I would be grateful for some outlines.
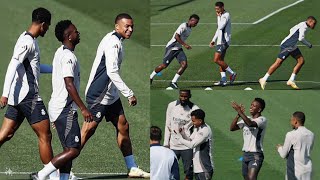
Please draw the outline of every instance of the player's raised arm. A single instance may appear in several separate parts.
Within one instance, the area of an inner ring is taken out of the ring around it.
[[[252,121],[246,116],[242,110],[241,106],[235,102],[231,102],[233,103],[231,104],[234,109],[238,112],[238,114],[249,127],[258,127],[257,123],[253,121]]]

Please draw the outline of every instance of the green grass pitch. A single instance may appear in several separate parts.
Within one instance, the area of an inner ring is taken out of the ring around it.
[[[306,115],[306,121],[305,126],[315,133],[315,144],[311,156],[313,164],[313,179],[320,179],[319,159],[320,147],[317,139],[319,139],[318,128],[320,124],[318,120],[318,107],[314,105],[314,102],[320,101],[320,96],[318,91],[284,91],[272,90],[262,93],[259,91],[245,91],[223,90],[212,91],[194,90],[191,92],[192,96],[191,101],[198,105],[202,109],[206,112],[205,122],[210,125],[213,131],[213,158],[215,169],[213,179],[224,179],[229,180],[242,179],[241,168],[241,161],[238,160],[242,155],[241,149],[243,144],[242,132],[241,130],[234,132],[229,131],[230,124],[235,116],[237,114],[231,106],[231,101],[235,101],[243,104],[246,108],[246,115],[249,115],[250,104],[255,97],[260,97],[264,99],[266,103],[266,107],[262,114],[268,119],[266,132],[263,145],[265,157],[262,168],[259,174],[259,179],[265,180],[276,179],[284,179],[285,173],[286,161],[280,157],[275,148],[277,144],[283,144],[286,133],[291,130],[290,122],[290,118],[293,112],[298,111],[303,111]],[[168,103],[179,98],[178,91],[153,90],[151,94],[151,124],[159,126],[164,130],[165,124],[165,114]],[[180,173],[184,178],[182,166],[180,166]]]
[[[127,99],[123,98],[122,101],[130,127],[131,138],[133,145],[133,150],[136,161],[142,169],[149,171],[149,87],[147,79],[144,79],[149,68],[149,64],[146,60],[150,57],[149,48],[149,26],[145,26],[149,23],[149,1],[145,0],[134,0],[129,2],[122,0],[116,2],[111,0],[105,1],[98,0],[88,1],[83,0],[77,1],[67,1],[59,0],[55,1],[45,0],[46,1],[34,0],[27,1],[19,0],[12,1],[2,1],[0,8],[0,19],[2,30],[0,34],[0,53],[2,58],[0,62],[0,76],[4,77],[9,61],[12,55],[14,44],[21,33],[26,30],[31,22],[31,14],[33,9],[41,6],[46,8],[52,12],[52,20],[50,28],[45,37],[38,39],[41,53],[41,63],[51,64],[55,51],[60,45],[54,35],[54,29],[57,22],[64,19],[70,19],[77,27],[81,34],[81,42],[76,48],[75,52],[80,62],[81,74],[81,83],[80,94],[84,98],[84,92],[95,55],[97,46],[105,34],[113,30],[114,26],[114,19],[118,13],[127,12],[134,18],[134,32],[131,39],[124,42],[125,50],[125,59],[122,66],[122,77],[129,87],[134,91],[139,103],[136,107],[128,107]],[[127,171],[124,160],[120,151],[116,144],[115,131],[113,127],[110,123],[102,122],[93,138],[88,143],[79,157],[75,160],[73,170],[75,174],[80,173],[127,173]],[[20,175],[7,176],[2,173],[9,169],[14,172],[34,172],[43,167],[38,154],[37,141],[36,135],[32,131],[27,122],[25,121],[16,133],[12,140],[1,147],[0,152],[0,179],[13,179],[22,178],[24,179],[29,176],[24,174]],[[40,78],[40,93],[46,105],[49,101],[51,93],[51,75],[46,74],[42,74]],[[62,149],[55,130],[52,130],[53,134],[53,145],[55,154],[60,153]],[[123,176],[113,176],[106,174],[95,174],[90,175],[80,174],[79,177],[92,177],[97,176],[105,178],[123,178]],[[0,87],[2,90],[4,78],[0,78]],[[81,126],[84,119],[79,114],[79,120]],[[2,119],[6,110],[1,110],[1,119]],[[140,6],[135,6],[138,2]]]
[[[228,64],[238,75],[236,81],[233,86],[222,87],[214,87],[218,89],[243,89],[248,86],[254,89],[260,89],[258,79],[264,75],[271,64],[275,61],[280,49],[278,46],[281,42],[289,33],[289,29],[300,22],[305,20],[309,15],[320,17],[320,13],[316,7],[320,5],[319,1],[313,0],[306,0],[282,11],[257,24],[252,24],[258,20],[279,9],[297,1],[295,0],[289,0],[279,1],[275,0],[267,1],[259,1],[251,0],[239,1],[225,0],[225,9],[231,13],[232,30],[231,47],[229,47],[225,60]],[[200,16],[200,22],[197,27],[193,28],[192,32],[187,41],[193,48],[190,50],[184,50],[188,59],[188,67],[184,74],[179,79],[178,84],[181,88],[188,87],[198,89],[202,89],[213,86],[213,82],[220,80],[220,75],[218,67],[213,61],[214,49],[210,49],[208,45],[212,38],[216,30],[216,17],[214,9],[214,1],[184,0],[169,1],[167,0],[154,1],[151,1],[152,12],[151,21],[151,47],[152,57],[151,66],[149,73],[158,65],[162,62],[166,43],[170,40],[174,32],[181,22],[186,22],[191,14],[195,13]],[[301,71],[297,77],[298,84],[303,89],[320,89],[320,73],[313,68],[319,66],[318,55],[320,38],[319,27],[307,32],[306,39],[310,41],[315,46],[311,49],[299,43],[301,51],[305,58],[305,64]],[[267,84],[266,89],[291,89],[285,83],[290,76],[295,62],[294,58],[289,57],[277,71],[269,78],[270,83]],[[151,89],[162,89],[166,88],[176,72],[179,66],[177,61],[173,60],[169,67],[162,72],[162,76],[155,78]]]

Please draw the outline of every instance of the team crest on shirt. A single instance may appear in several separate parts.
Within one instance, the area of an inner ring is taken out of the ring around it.
[[[79,142],[79,137],[77,136],[75,136],[75,142]]]
[[[101,112],[98,112],[96,115],[97,118],[101,118]]]
[[[119,48],[118,44],[116,44],[112,47],[118,49]]]
[[[46,113],[44,109],[41,109],[41,113],[42,115],[46,115]]]

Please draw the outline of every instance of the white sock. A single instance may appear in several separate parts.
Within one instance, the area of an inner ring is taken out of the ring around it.
[[[66,173],[60,173],[60,180],[69,180],[69,178],[70,174]]]
[[[55,168],[51,161],[43,168],[43,169],[38,172],[39,179],[42,180],[46,179],[47,176],[52,173],[52,172],[57,170],[56,166]]]
[[[150,79],[153,79],[154,77],[157,73],[154,71],[150,74]]]
[[[267,81],[270,76],[267,72],[264,77],[262,79],[266,81]]]
[[[296,76],[296,74],[292,73],[290,77],[289,81],[294,81]]]
[[[49,176],[50,180],[52,179],[53,180],[55,179],[59,179],[59,172],[58,171],[60,170],[55,170],[57,171],[53,171]]]
[[[232,74],[234,74],[234,72],[229,66],[226,68],[226,72],[227,71]]]
[[[124,157],[126,165],[129,170],[133,167],[137,167],[136,162],[135,164],[134,156],[133,155],[129,155],[129,156]]]
[[[179,74],[175,74],[175,75],[172,81],[174,83],[176,83],[180,76]]]
[[[224,81],[226,81],[226,72],[220,72],[221,76],[221,80]]]

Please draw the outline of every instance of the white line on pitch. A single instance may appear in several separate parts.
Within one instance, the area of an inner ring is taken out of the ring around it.
[[[280,12],[293,6],[304,1],[305,0],[299,0],[293,3],[283,7],[269,14],[254,22],[250,23],[251,22],[237,23],[232,23],[232,25],[254,25],[259,23]],[[181,23],[173,22],[172,23],[168,22],[154,22],[156,23],[151,23],[152,26],[170,25],[180,25],[182,22]],[[206,23],[197,23],[200,25],[214,25],[218,23],[208,23],[204,22]]]
[[[229,46],[242,47],[278,47],[281,45],[274,45],[262,44],[258,45],[260,44],[245,45],[247,44],[237,45],[232,45],[232,44]],[[198,47],[209,47],[209,44],[191,44],[191,46]],[[151,45],[151,47],[164,47],[167,45]],[[296,45],[300,47],[304,47],[306,45]],[[320,45],[313,45],[311,46],[316,47],[320,46]]]
[[[183,22],[179,23],[174,22],[172,23],[164,23],[158,22],[160,23],[151,23],[152,26],[156,26],[167,25],[179,25]],[[232,25],[251,25],[254,23],[232,23]],[[215,25],[218,23],[198,23],[198,25]]]
[[[263,21],[276,14],[286,9],[295,5],[304,1],[305,0],[299,0],[293,3],[283,7],[271,13],[256,21],[251,24],[257,24]]]
[[[178,83],[180,82],[187,83],[211,83],[214,81],[206,80],[182,80],[178,81]],[[294,82],[301,83],[309,83],[320,84],[320,82],[314,81],[296,81]],[[243,83],[247,82],[250,83],[257,82],[258,84],[258,81],[233,81],[236,83]],[[170,82],[173,80],[152,80],[155,82]],[[286,80],[282,81],[285,82],[285,81]]]

